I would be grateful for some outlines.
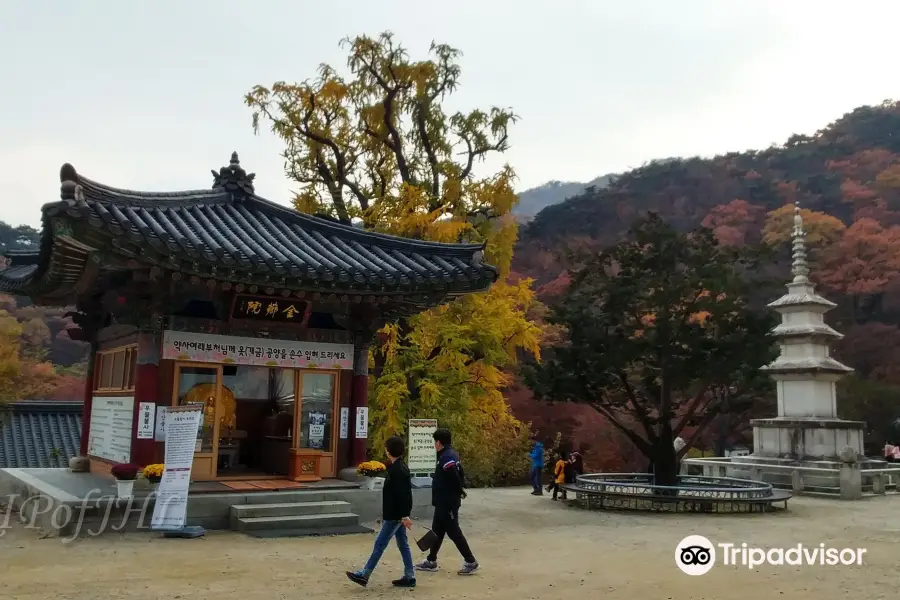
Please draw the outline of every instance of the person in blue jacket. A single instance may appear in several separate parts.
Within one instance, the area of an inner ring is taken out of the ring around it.
[[[531,460],[531,481],[533,489],[532,495],[539,496],[543,495],[541,484],[541,475],[544,465],[544,447],[536,435],[531,437],[534,444],[529,455]]]

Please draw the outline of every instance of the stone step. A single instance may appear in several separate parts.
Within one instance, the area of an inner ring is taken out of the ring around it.
[[[230,512],[232,518],[248,518],[293,516],[323,514],[330,514],[351,512],[351,503],[343,501],[328,501],[303,502],[269,503],[235,505],[231,507]]]
[[[315,529],[322,530],[323,534],[327,534],[328,527],[343,527],[360,524],[358,515],[351,513],[327,513],[323,514],[237,518],[233,519],[233,529],[240,531],[255,531],[269,529]]]

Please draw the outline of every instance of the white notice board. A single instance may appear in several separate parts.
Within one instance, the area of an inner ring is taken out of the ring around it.
[[[119,463],[129,463],[131,459],[131,452],[132,430],[134,418],[134,396],[109,397],[97,396],[92,398],[88,447],[88,455]]]

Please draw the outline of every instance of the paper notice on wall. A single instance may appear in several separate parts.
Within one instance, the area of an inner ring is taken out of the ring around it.
[[[308,436],[309,448],[319,449],[323,447],[324,443],[326,417],[325,413],[317,412],[311,412],[309,415],[309,427]]]
[[[356,420],[355,435],[356,439],[367,439],[368,423],[368,407],[357,407],[356,416]]]
[[[340,412],[340,424],[339,435],[340,439],[347,439],[349,434],[348,435],[349,427],[349,407],[341,407]]]
[[[185,524],[191,472],[194,456],[194,446],[200,424],[202,407],[193,406],[171,407],[167,412],[166,423],[165,462],[164,472],[158,488],[150,528],[161,530],[174,530],[183,528]]]
[[[156,404],[151,402],[140,402],[138,414],[137,439],[154,439],[155,420]]]

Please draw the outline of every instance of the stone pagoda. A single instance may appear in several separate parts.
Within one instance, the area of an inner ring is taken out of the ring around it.
[[[767,306],[779,312],[783,321],[772,331],[779,341],[780,357],[765,368],[777,383],[778,415],[774,418],[752,420],[755,453],[741,459],[742,467],[735,466],[733,476],[751,476],[753,472],[772,484],[791,485],[792,471],[783,467],[814,467],[827,469],[831,472],[803,472],[803,478],[808,487],[829,491],[841,487],[837,477],[841,466],[863,456],[864,422],[842,420],[837,417],[836,381],[853,370],[830,357],[829,343],[843,336],[824,322],[824,314],[837,305],[816,293],[814,284],[810,281],[805,238],[799,206],[796,206],[792,236],[792,281],[787,284],[787,293]]]

